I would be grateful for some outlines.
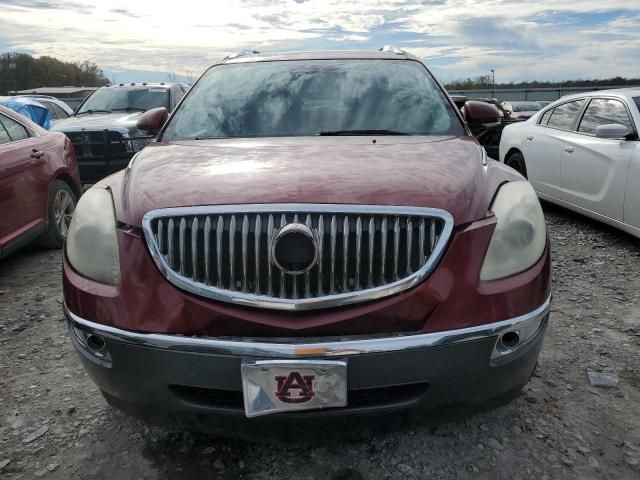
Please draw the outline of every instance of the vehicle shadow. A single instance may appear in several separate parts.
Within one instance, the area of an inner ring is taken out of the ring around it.
[[[576,227],[582,232],[587,235],[603,236],[603,240],[616,243],[622,247],[637,251],[639,244],[638,239],[631,235],[623,231],[606,224],[590,218],[573,211],[551,203],[541,200],[541,203],[546,220],[548,224],[560,226],[563,225],[570,225]],[[552,240],[552,249],[553,247],[553,238]]]

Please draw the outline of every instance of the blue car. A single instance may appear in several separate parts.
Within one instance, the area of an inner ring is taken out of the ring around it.
[[[51,113],[45,106],[32,98],[24,97],[0,97],[0,105],[4,106],[22,115],[42,127],[48,130],[51,126]]]

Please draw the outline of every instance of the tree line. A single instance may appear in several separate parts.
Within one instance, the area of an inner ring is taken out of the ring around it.
[[[42,56],[37,58],[25,53],[1,53],[0,58],[0,94],[6,95],[9,91],[31,89],[41,87],[79,86],[92,86],[96,87],[105,85],[109,83],[102,70],[93,62],[85,61],[65,62],[49,56]]]
[[[609,86],[636,86],[640,85],[640,78],[625,78],[617,76],[607,79],[585,79],[569,80],[557,82],[549,81],[531,81],[500,83],[495,84],[495,89],[524,88],[559,88],[582,87]],[[461,90],[490,89],[494,88],[492,74],[487,74],[471,78],[456,80],[446,83],[445,87],[449,90]]]

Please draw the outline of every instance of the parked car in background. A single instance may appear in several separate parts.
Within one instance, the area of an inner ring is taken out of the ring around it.
[[[70,142],[63,134],[48,132],[26,118],[0,105],[0,213],[0,258],[5,256],[26,244],[35,240],[45,247],[52,248],[59,248],[63,245],[77,200],[80,196],[82,191],[73,149]]]
[[[636,236],[640,236],[640,146],[638,132],[640,121],[640,88],[631,88],[578,94],[561,98],[538,113],[528,122],[509,126],[504,130],[500,147],[500,159],[528,178],[540,197],[614,226]]]
[[[28,119],[45,129],[49,129],[51,125],[51,114],[48,108],[33,98],[20,96],[10,96],[6,97],[0,97],[0,105],[12,110],[18,113],[22,116]]]
[[[89,188],[77,206],[66,245],[63,270],[65,306],[72,341],[87,372],[113,406],[152,421],[175,421],[184,427],[232,435],[276,433],[289,428],[319,436],[331,421],[341,424],[350,416],[402,411],[417,412],[446,404],[482,402],[518,392],[533,373],[549,316],[551,267],[544,216],[533,188],[520,174],[489,158],[465,125],[498,123],[498,109],[484,102],[466,101],[463,116],[420,59],[393,47],[376,51],[234,55],[206,70],[170,118],[164,106],[147,112],[138,119],[138,130],[159,132],[155,141],[135,156],[129,167]]]
[[[511,101],[509,102],[502,102],[504,109],[508,111],[512,117],[521,120],[527,120],[543,107],[538,102],[530,101]]]
[[[61,119],[67,118],[73,114],[73,109],[63,101],[56,98],[56,97],[45,95],[37,95],[21,95],[18,97],[31,98],[44,106],[50,111],[52,124]]]
[[[552,103],[552,101],[541,101],[539,100],[535,102],[539,104],[541,108],[543,108]]]
[[[150,109],[164,107],[170,112],[186,92],[186,87],[181,84],[153,83],[132,83],[112,85],[98,89],[86,98],[71,117],[55,122],[52,130],[65,133],[71,140],[75,149],[83,184],[91,184],[113,173],[125,168],[135,153],[141,150],[152,138],[149,134],[136,128],[136,123],[141,114]]]
[[[451,96],[457,107],[462,110],[467,101],[481,101],[493,105],[498,109],[500,117],[500,122],[495,125],[476,125],[470,126],[471,131],[478,141],[485,149],[490,158],[495,159],[499,159],[499,147],[502,131],[505,126],[522,120],[513,117],[510,112],[506,110],[498,100],[494,98],[469,98],[465,96]]]

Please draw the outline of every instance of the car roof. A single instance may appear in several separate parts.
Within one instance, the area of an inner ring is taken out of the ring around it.
[[[625,88],[604,90],[600,90],[580,93],[564,96],[559,99],[564,101],[569,100],[587,97],[602,96],[611,96],[628,99],[635,97],[640,97],[640,87],[628,87],[630,88]]]
[[[403,50],[392,47],[383,47],[386,49],[376,50],[351,50],[321,51],[285,52],[277,52],[261,53],[253,51],[247,52],[238,52],[227,57],[220,62],[227,64],[278,61],[295,60],[324,60],[339,59],[352,60],[361,59],[414,60],[420,61],[417,57]]]

